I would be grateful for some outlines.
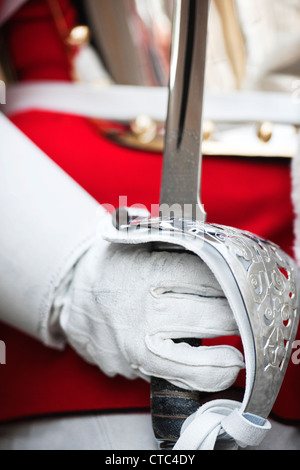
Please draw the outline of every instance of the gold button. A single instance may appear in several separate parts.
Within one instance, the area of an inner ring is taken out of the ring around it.
[[[67,41],[69,45],[76,46],[81,46],[88,43],[90,40],[90,29],[88,26],[80,25],[82,26],[77,26],[72,29],[68,37]]]
[[[273,124],[270,122],[265,122],[261,123],[258,129],[258,137],[262,142],[266,143],[270,141],[273,135]]]
[[[131,124],[131,130],[139,142],[146,143],[152,142],[156,136],[157,132],[157,125],[153,119],[146,115],[139,115]]]

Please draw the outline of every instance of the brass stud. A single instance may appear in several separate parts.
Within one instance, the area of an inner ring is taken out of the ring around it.
[[[131,130],[139,142],[144,143],[149,143],[153,141],[156,136],[157,132],[157,125],[153,119],[146,115],[139,115],[130,125]]]
[[[71,30],[67,40],[67,43],[72,46],[82,46],[88,43],[89,43],[91,35],[90,33],[90,29],[88,26],[80,25],[82,26],[77,26],[75,27]]]
[[[270,141],[273,135],[273,124],[270,122],[264,122],[260,124],[258,130],[258,137],[262,142],[266,143]]]

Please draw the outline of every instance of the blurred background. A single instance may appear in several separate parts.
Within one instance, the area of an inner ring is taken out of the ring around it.
[[[214,108],[204,116],[204,153],[214,155],[293,157],[297,151],[298,145],[297,137],[300,118],[300,114],[293,104],[300,104],[300,0],[211,0],[208,34],[206,74],[206,94],[214,97]],[[164,87],[168,86],[172,27],[173,0],[71,0],[77,9],[80,25],[70,31],[66,24],[62,7],[64,0],[45,0],[52,13],[57,27],[65,43],[75,47],[77,52],[72,55],[73,81],[99,86],[114,85],[129,85],[153,87]],[[100,131],[125,145],[163,151],[163,119],[155,124],[145,116],[138,116],[136,121],[127,128],[110,128],[100,121],[96,124]],[[232,102],[221,98],[227,95],[235,94],[233,106],[237,107],[237,95],[240,100],[240,111],[245,113],[250,108],[255,122],[243,123],[240,115],[236,115],[234,122],[222,122],[215,118],[215,110],[226,118]],[[254,105],[245,100],[245,93],[280,93],[280,107],[274,101],[274,121],[266,120],[263,112],[267,104],[259,99],[263,96],[256,95]],[[18,81],[6,48],[0,46],[0,78],[7,83]],[[291,110],[291,122],[279,122],[282,113],[286,116]]]
[[[300,0],[212,0],[210,16],[207,67],[207,88],[213,91],[226,91],[236,89],[257,89],[281,91],[291,91],[294,79],[299,76],[300,52]],[[83,3],[79,0],[77,4],[82,13],[87,16],[92,32],[93,43],[100,53],[104,64],[112,79],[119,84],[150,85],[167,85],[168,79],[169,53],[171,37],[173,0],[87,0]]]

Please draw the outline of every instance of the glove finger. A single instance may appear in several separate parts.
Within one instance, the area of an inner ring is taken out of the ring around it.
[[[157,286],[163,286],[161,291],[164,291],[165,287],[174,287],[178,286],[181,289],[180,292],[195,294],[206,296],[212,296],[216,297],[225,295],[221,287],[213,273],[204,261],[196,255],[189,253],[181,253],[163,252],[159,253],[153,253],[155,261],[155,269],[157,276]],[[188,290],[182,290],[183,287]]]
[[[239,335],[239,330],[234,316],[226,298],[222,297],[206,297],[202,296],[170,292],[163,294],[157,294],[157,292],[152,292],[153,296],[151,311],[156,313],[151,318],[151,329],[158,331],[165,331],[166,327],[170,333],[170,338],[190,337],[207,338],[211,338],[221,336],[228,336]]]
[[[215,392],[227,389],[234,383],[240,370],[244,368],[243,355],[236,349],[230,346],[192,347],[184,343],[175,344],[172,340],[163,338],[163,335],[154,335],[146,337],[146,344],[149,350],[152,353],[150,361],[152,370],[151,375],[162,377],[168,380],[175,385],[194,390],[198,390],[210,392]]]

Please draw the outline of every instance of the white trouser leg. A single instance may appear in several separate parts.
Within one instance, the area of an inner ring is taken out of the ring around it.
[[[130,414],[116,415],[100,415],[80,417],[58,418],[51,418],[31,421],[15,424],[0,425],[0,450],[131,450],[158,450],[158,446],[153,436],[150,414]],[[252,448],[249,450],[300,450],[300,427],[283,425],[272,421],[272,428],[263,442],[256,448]]]
[[[51,418],[28,421],[16,424],[8,424],[0,426],[0,450],[158,450],[157,444],[154,438],[151,423],[151,418],[149,414],[129,414],[117,415],[99,415],[79,417],[57,418]]]

